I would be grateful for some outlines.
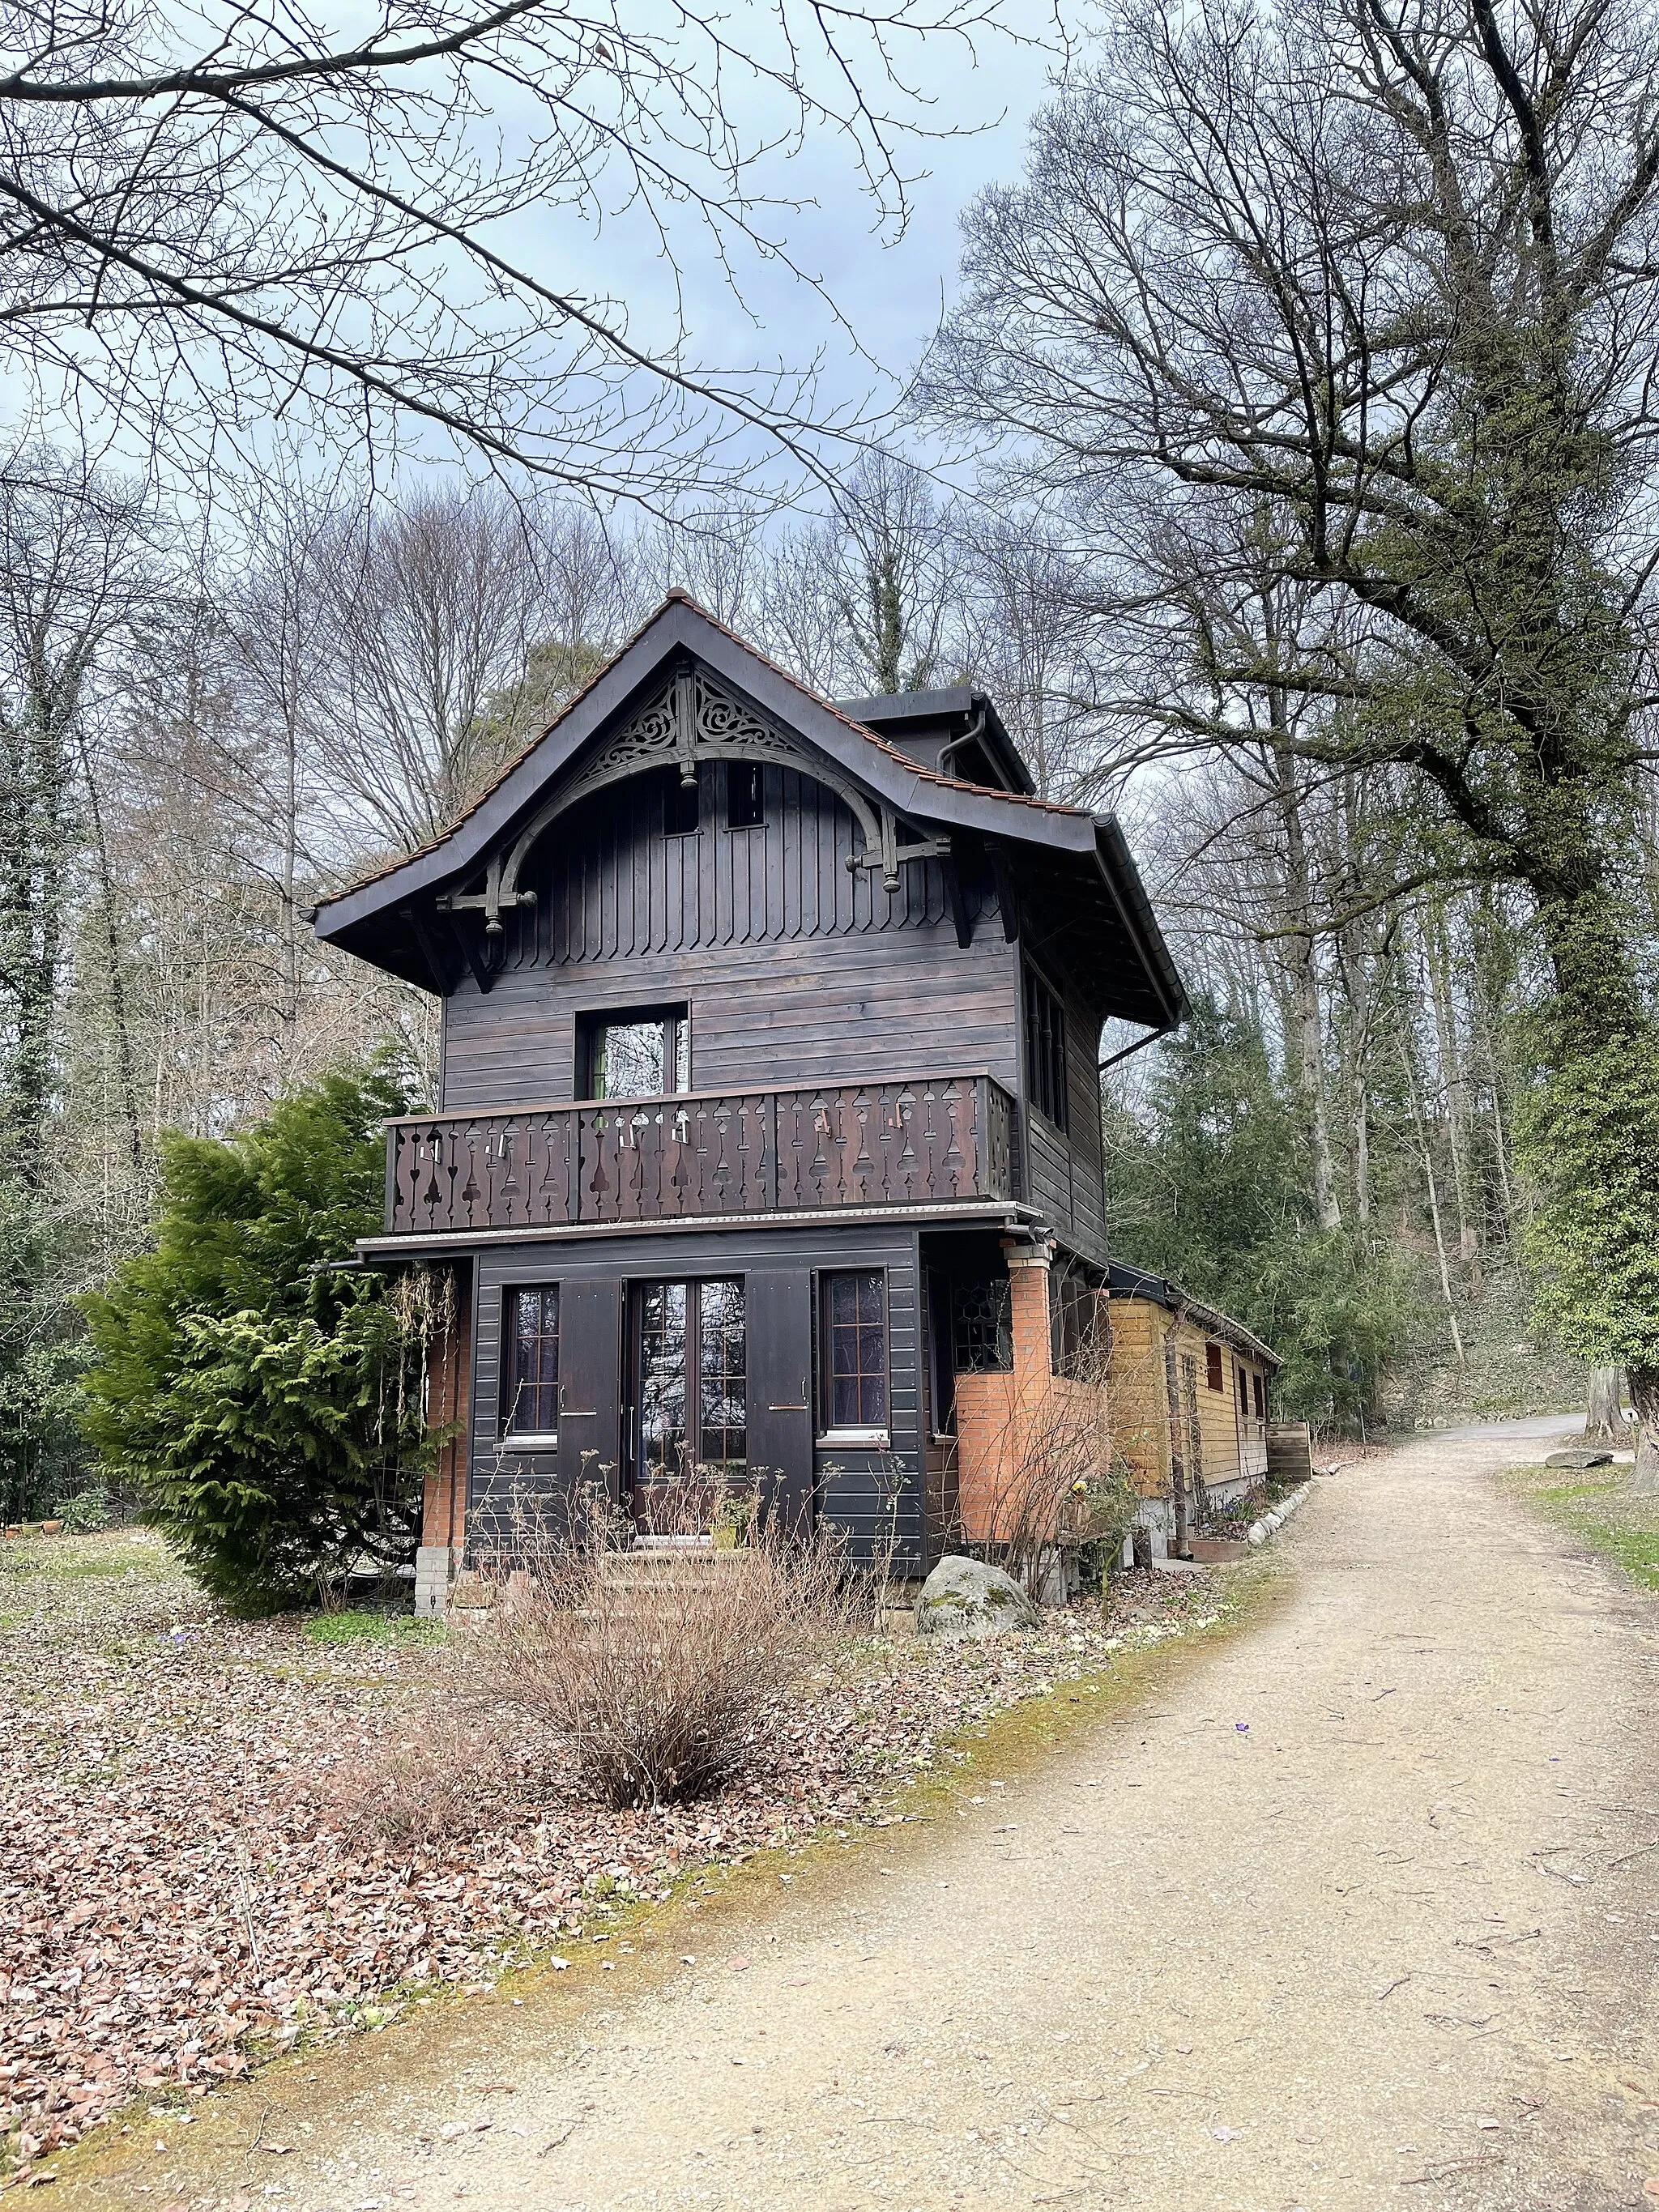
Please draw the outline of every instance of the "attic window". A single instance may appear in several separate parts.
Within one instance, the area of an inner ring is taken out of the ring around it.
[[[682,781],[678,769],[666,772],[663,779],[664,826],[666,836],[691,836],[699,829],[700,812],[699,809],[700,788],[697,781],[688,784]]]
[[[726,768],[727,828],[733,832],[763,826],[763,767],[760,763],[727,762]]]

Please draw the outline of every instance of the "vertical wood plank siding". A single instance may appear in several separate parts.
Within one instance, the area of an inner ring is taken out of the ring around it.
[[[986,1067],[1012,1091],[1019,1088],[1015,950],[1004,941],[988,884],[968,886],[975,926],[972,947],[957,945],[942,864],[929,860],[901,868],[901,890],[890,897],[871,870],[845,866],[857,841],[851,814],[834,794],[790,769],[766,768],[764,826],[732,833],[725,828],[723,778],[703,772],[701,828],[694,836],[663,835],[660,784],[646,776],[603,792],[555,823],[531,878],[538,904],[508,919],[504,968],[485,996],[469,974],[445,1005],[442,1109],[465,1111],[576,1097],[574,1025],[577,1013],[662,1001],[691,1004],[692,1089],[720,1092],[771,1082],[848,1081],[937,1064]]]
[[[921,1463],[918,1237],[914,1225],[877,1224],[788,1231],[691,1231],[568,1246],[504,1247],[485,1251],[479,1261],[472,1410],[470,1540],[484,1547],[519,1514],[559,1497],[563,1485],[553,1455],[520,1452],[504,1446],[500,1432],[503,1291],[514,1284],[739,1276],[780,1268],[882,1268],[888,1290],[890,1450],[814,1449],[813,1469],[819,1519],[845,1532],[853,1558],[865,1560],[890,1540],[905,1570],[920,1568],[926,1553]]]

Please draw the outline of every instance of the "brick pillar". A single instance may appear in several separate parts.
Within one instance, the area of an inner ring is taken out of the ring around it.
[[[1042,1455],[1054,1388],[1050,1315],[1050,1270],[1052,1246],[1045,1236],[1029,1244],[1004,1239],[1003,1248],[1011,1280],[1011,1325],[1013,1370],[1013,1410],[1007,1438],[1008,1464],[1005,1473],[1005,1495],[1009,1500],[1007,1524],[1010,1534],[1030,1506],[1022,1507],[1018,1494],[1025,1481],[1047,1480],[1033,1457]],[[1036,1593],[1045,1602],[1064,1601],[1064,1579],[1058,1549],[1047,1555]]]
[[[1013,1370],[1017,1398],[1022,1407],[1037,1405],[1047,1394],[1052,1368],[1049,1297],[1051,1247],[1046,1239],[1036,1243],[1017,1243],[1012,1239],[1002,1242],[1011,1282],[1011,1316]]]

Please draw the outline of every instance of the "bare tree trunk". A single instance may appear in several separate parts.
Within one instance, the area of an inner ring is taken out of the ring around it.
[[[1623,1441],[1626,1428],[1621,1412],[1623,1372],[1618,1366],[1594,1369],[1590,1378],[1588,1410],[1584,1432],[1587,1441],[1603,1442]]]
[[[1316,1211],[1322,1231],[1341,1227],[1323,1086],[1322,1037],[1312,918],[1312,896],[1306,843],[1293,757],[1287,745],[1275,745],[1273,754],[1275,788],[1283,839],[1282,860],[1285,920],[1291,933],[1285,939],[1285,959],[1290,972],[1294,1075],[1309,1139]]]
[[[1369,1072],[1370,1061],[1374,1012],[1371,981],[1363,948],[1354,944],[1352,930],[1346,930],[1339,939],[1344,988],[1349,1007],[1348,1083],[1352,1149],[1352,1179],[1356,1220],[1368,1224],[1371,1215]]]
[[[1468,1152],[1468,1117],[1463,1059],[1450,983],[1450,962],[1443,908],[1437,904],[1429,910],[1424,923],[1424,942],[1442,1081],[1458,1231],[1458,1259],[1469,1270],[1472,1286],[1479,1290],[1479,1238],[1470,1207]]]
[[[125,951],[120,937],[107,842],[91,762],[83,742],[81,754],[100,874],[100,886],[109,968],[110,1012],[116,1041],[118,1072],[130,1154],[134,1169],[142,1167],[143,1155],[139,1106],[126,992]]]
[[[1407,1076],[1413,1119],[1425,1173],[1441,1285],[1458,1365],[1468,1365],[1456,1311],[1450,1276],[1437,1185],[1413,1054],[1402,1036],[1401,1047],[1401,1057]]]
[[[1659,1367],[1632,1365],[1627,1373],[1632,1408],[1638,1416],[1637,1445],[1632,1487],[1638,1495],[1659,1495]]]

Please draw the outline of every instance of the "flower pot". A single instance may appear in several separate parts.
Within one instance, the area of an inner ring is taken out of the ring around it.
[[[61,1519],[44,1521],[40,1525],[40,1533],[44,1535],[53,1535],[62,1533],[65,1524]]]

